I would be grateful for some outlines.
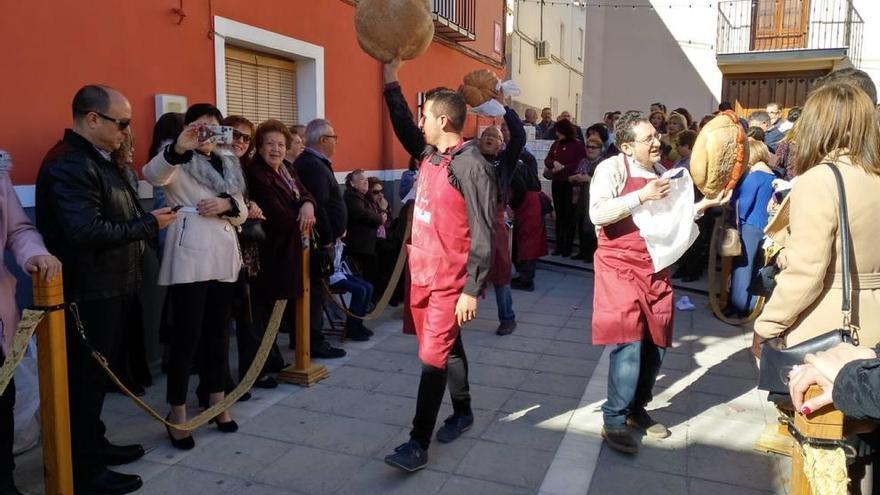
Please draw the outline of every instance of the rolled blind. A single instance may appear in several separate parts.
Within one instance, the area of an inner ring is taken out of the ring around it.
[[[226,61],[227,114],[244,116],[257,125],[267,119],[277,119],[289,126],[297,123],[296,92],[296,65],[293,61],[235,47],[226,46]]]

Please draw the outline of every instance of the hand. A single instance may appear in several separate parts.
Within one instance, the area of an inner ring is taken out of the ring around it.
[[[639,192],[639,198],[642,203],[648,201],[661,199],[667,196],[671,188],[670,181],[669,179],[656,179],[647,183]]]
[[[250,202],[248,205],[248,219],[253,219],[266,220],[264,214],[258,205],[254,202]]]
[[[722,191],[716,198],[704,198],[697,203],[696,208],[698,213],[701,213],[710,208],[723,206],[729,203],[733,194],[733,190]]]
[[[316,220],[313,203],[309,202],[305,202],[301,207],[297,219],[301,232],[309,232],[316,222]]]
[[[25,264],[25,269],[32,274],[41,274],[44,281],[48,282],[54,279],[61,271],[61,262],[55,257],[50,254],[44,255],[35,255],[28,259]]]
[[[830,380],[821,374],[816,368],[811,365],[802,365],[793,369],[789,375],[789,388],[795,410],[807,415],[827,405],[832,403],[833,391],[833,380]],[[808,401],[804,401],[806,391],[814,384],[819,386],[822,390],[821,394],[812,398]]]
[[[780,270],[784,270],[788,265],[787,255],[785,254],[785,250],[783,250],[778,253],[776,260],[776,264],[777,266]]]
[[[225,198],[215,197],[213,198],[203,199],[196,205],[199,215],[204,216],[218,216],[232,210],[232,204],[229,199]]]
[[[462,293],[457,301],[455,311],[456,321],[459,326],[461,326],[475,318],[477,307],[477,299],[474,297],[464,293]]]
[[[386,85],[393,82],[398,82],[398,74],[400,69],[404,63],[399,56],[393,60],[385,64],[383,68],[384,81]]]
[[[201,124],[192,123],[185,128],[177,138],[174,144],[174,151],[178,154],[183,154],[189,151],[191,151],[197,148],[202,144],[199,140],[199,130]]]
[[[850,362],[877,358],[876,352],[871,348],[854,346],[847,343],[842,343],[827,351],[806,355],[805,360],[806,364],[795,369],[790,375],[790,389],[796,410],[808,414],[832,402],[833,383],[842,368]],[[818,384],[823,390],[823,394],[805,402],[803,398],[806,391],[813,384]]]
[[[164,228],[177,219],[177,213],[169,207],[164,207],[151,211],[150,214],[154,216],[157,220],[158,226],[160,230]]]

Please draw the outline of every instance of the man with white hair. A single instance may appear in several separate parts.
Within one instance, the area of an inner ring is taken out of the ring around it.
[[[305,127],[305,149],[295,161],[293,166],[301,182],[314,198],[316,203],[316,223],[315,228],[318,235],[319,249],[332,249],[345,233],[347,222],[347,212],[340,188],[332,168],[332,160],[339,140],[331,123],[324,119],[314,119]],[[322,314],[325,300],[321,274],[313,269],[311,279],[310,316],[311,325],[310,334],[311,356],[326,359],[343,357],[347,353],[342,349],[332,347],[324,338],[322,330],[323,322]]]

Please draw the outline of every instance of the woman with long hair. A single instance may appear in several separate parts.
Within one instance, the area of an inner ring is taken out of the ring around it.
[[[579,246],[579,252],[573,258],[592,263],[597,244],[595,228],[589,217],[589,185],[596,167],[604,158],[602,151],[602,140],[595,136],[587,137],[586,146],[586,156],[579,165],[576,174],[572,175],[569,179],[573,186],[573,196],[572,201],[575,207],[575,223]]]
[[[680,157],[677,148],[678,143],[677,138],[679,133],[688,129],[688,120],[682,115],[673,111],[667,118],[666,123],[666,134],[663,135],[662,142],[670,146],[670,150],[668,156],[669,161],[673,163],[677,161]]]
[[[572,201],[572,184],[568,179],[577,172],[578,166],[586,156],[585,144],[576,139],[575,125],[566,120],[560,120],[555,124],[556,140],[551,147],[545,160],[544,177],[552,180],[552,194],[556,217],[556,249],[553,253],[565,257],[571,256],[575,229],[575,213]]]

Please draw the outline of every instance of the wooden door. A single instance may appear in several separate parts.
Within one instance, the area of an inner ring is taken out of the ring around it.
[[[815,80],[828,72],[826,71],[803,71],[802,72],[743,74],[736,74],[724,75],[722,85],[722,101],[728,101],[732,103],[737,114],[745,118],[754,110],[764,110],[767,104],[771,102],[776,102],[785,110],[795,106],[802,106],[805,102]]]
[[[752,0],[752,27],[751,50],[756,51],[781,50],[806,48],[809,22],[810,0]]]

